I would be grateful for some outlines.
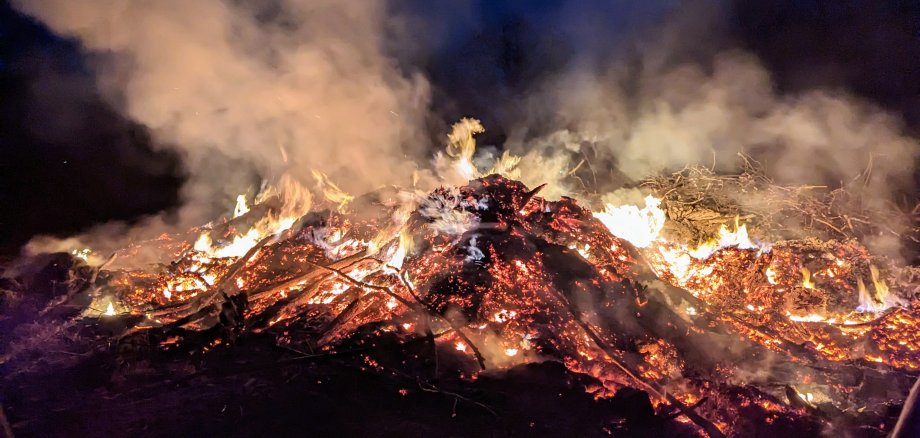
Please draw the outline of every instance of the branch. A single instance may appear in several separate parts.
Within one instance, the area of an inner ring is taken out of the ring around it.
[[[480,351],[455,323],[437,312],[419,298],[408,284],[403,278],[398,276],[406,285],[414,299],[418,300],[418,304],[409,301],[395,293],[389,287],[376,285],[360,281],[353,278],[341,270],[332,267],[312,263],[308,261],[307,263],[318,268],[330,271],[335,273],[356,286],[380,291],[385,293],[394,299],[421,314],[429,314],[443,320],[448,323],[461,339],[468,343],[475,354],[481,370],[485,370],[485,360]]]
[[[617,358],[616,352],[603,341],[597,334],[581,317],[580,311],[575,308],[564,295],[554,289],[558,299],[563,303],[572,315],[574,319],[595,345],[602,350],[612,363],[631,379],[646,390],[675,407],[700,427],[712,438],[725,438],[724,434],[711,422],[700,415],[677,399],[655,383],[647,382],[640,377]]]

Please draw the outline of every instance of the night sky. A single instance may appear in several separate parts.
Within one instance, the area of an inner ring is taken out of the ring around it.
[[[0,256],[14,256],[22,244],[35,234],[69,235],[96,223],[115,219],[128,220],[176,207],[183,177],[179,158],[168,148],[154,146],[144,127],[124,118],[102,100],[95,88],[92,60],[76,43],[56,37],[36,21],[18,14],[8,5],[0,2]],[[920,133],[920,2],[904,0],[801,0],[738,1],[733,5],[725,47],[737,47],[756,54],[769,69],[778,88],[785,93],[813,89],[843,89],[871,101],[904,118],[910,133]],[[519,1],[473,1],[485,19],[474,31],[457,26],[442,45],[421,66],[433,85],[433,111],[448,122],[468,114],[481,119],[487,127],[500,127],[507,108],[533,82],[565,65],[577,49],[553,38],[553,17],[563,0]],[[485,141],[500,145],[505,133],[491,128]],[[425,9],[424,1],[406,1],[401,7]],[[438,14],[429,9],[419,14]]]

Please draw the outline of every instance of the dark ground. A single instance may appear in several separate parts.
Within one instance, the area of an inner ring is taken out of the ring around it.
[[[328,358],[302,359],[269,346],[252,338],[198,364],[202,370],[189,379],[189,358],[176,357],[171,370],[163,358],[131,364],[131,370],[116,368],[106,355],[61,373],[39,374],[4,387],[6,413],[17,437],[66,436],[400,436],[606,436],[604,428],[611,429],[610,412],[617,412],[611,401],[597,402],[582,389],[589,378],[569,373],[561,364],[551,363],[518,367],[495,377],[484,377],[473,383],[448,378],[438,383],[438,390],[407,375],[390,375],[362,369],[359,353]],[[366,352],[377,359],[381,350],[400,357],[405,353],[398,347],[386,346]]]

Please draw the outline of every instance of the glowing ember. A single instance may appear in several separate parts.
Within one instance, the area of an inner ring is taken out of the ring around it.
[[[114,271],[105,293],[134,315],[151,315],[146,323],[195,329],[242,321],[234,330],[268,332],[295,351],[317,348],[333,350],[344,340],[370,332],[389,333],[403,341],[426,335],[464,360],[460,371],[466,376],[539,358],[561,361],[569,369],[596,378],[595,397],[606,397],[629,385],[648,391],[660,406],[713,400],[700,408],[717,426],[731,431],[743,402],[783,416],[805,415],[801,408],[772,399],[776,385],[760,388],[735,402],[727,402],[732,381],[755,387],[764,362],[783,363],[793,371],[776,378],[809,391],[792,390],[786,398],[843,404],[851,396],[839,375],[817,373],[809,364],[864,363],[906,370],[920,369],[920,338],[913,329],[920,321],[915,305],[891,287],[889,274],[873,265],[867,250],[856,242],[833,242],[826,245],[757,241],[736,217],[732,229],[723,224],[710,240],[695,246],[669,239],[663,232],[667,220],[659,198],[646,197],[644,207],[606,205],[604,212],[592,213],[570,198],[547,202],[522,184],[494,174],[461,187],[442,187],[426,195],[403,193],[381,204],[379,212],[346,213],[358,203],[318,171],[315,176],[329,207],[325,215],[306,216],[304,202],[298,208],[250,206],[239,196],[234,220],[210,227],[185,241],[186,251],[169,265],[148,271]],[[476,125],[463,124],[451,138],[449,153],[462,174],[473,154]],[[640,275],[653,275],[662,281],[645,287],[636,282]],[[365,366],[379,370],[380,363],[365,357]],[[703,363],[686,364],[687,358],[707,358]],[[112,300],[103,315],[115,316]],[[303,340],[293,333],[319,333]],[[713,380],[700,383],[699,375],[711,375]]]

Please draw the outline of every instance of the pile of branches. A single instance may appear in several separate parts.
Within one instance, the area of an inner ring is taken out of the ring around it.
[[[907,243],[920,243],[920,201],[912,205],[896,205],[890,202],[880,205],[876,196],[866,190],[871,173],[871,168],[849,183],[833,188],[827,186],[805,185],[794,186],[778,184],[765,173],[762,164],[745,155],[740,155],[742,164],[740,172],[733,174],[718,174],[713,169],[698,165],[688,166],[670,175],[649,178],[641,184],[661,198],[671,221],[679,225],[670,231],[681,237],[705,239],[717,234],[720,225],[730,225],[737,217],[756,231],[758,235],[775,240],[812,238],[841,240],[854,239],[862,241],[867,237],[882,235]]]
[[[774,353],[752,342],[737,341],[739,333],[706,313],[690,321],[676,313],[671,303],[694,300],[688,292],[664,285],[650,289],[638,281],[654,279],[630,244],[615,240],[603,226],[571,198],[549,203],[520,183],[492,175],[464,186],[447,210],[473,216],[479,225],[449,238],[430,231],[434,217],[414,213],[412,223],[419,245],[396,275],[357,278],[349,273],[359,263],[382,264],[364,252],[336,260],[311,252],[317,227],[336,216],[303,218],[281,241],[265,239],[229,266],[219,281],[187,305],[162,309],[172,321],[154,329],[138,330],[136,314],[103,320],[75,319],[81,304],[118,274],[93,269],[66,257],[41,268],[67,283],[63,288],[54,287],[32,305],[21,297],[39,284],[29,274],[6,285],[12,299],[6,311],[31,329],[21,339],[35,339],[36,328],[65,321],[55,336],[72,338],[60,343],[60,355],[85,359],[100,356],[130,369],[144,361],[165,360],[161,349],[176,351],[163,367],[193,376],[214,365],[204,353],[231,344],[235,348],[271,333],[277,347],[304,360],[372,350],[378,345],[427,347],[412,354],[430,358],[434,371],[407,370],[405,357],[384,368],[381,356],[361,356],[367,368],[383,375],[405,374],[432,377],[418,386],[439,392],[433,384],[450,362],[463,369],[464,357],[435,340],[456,338],[471,349],[479,371],[490,368],[483,341],[472,338],[470,325],[488,324],[497,309],[517,309],[520,327],[508,329],[515,335],[538,333],[532,341],[543,356],[565,363],[581,360],[581,355],[597,357],[621,387],[642,394],[639,399],[657,398],[662,404],[653,422],[647,414],[625,426],[633,433],[651,422],[663,430],[688,432],[674,419],[683,415],[711,436],[722,436],[711,417],[736,422],[737,431],[766,426],[778,434],[799,428],[813,434],[831,417],[843,430],[870,421],[893,425],[893,412],[845,413],[802,403],[793,388],[787,388],[788,401],[775,396],[785,373],[806,372],[815,379],[847,383],[855,392],[862,383],[847,380],[879,377],[878,370],[805,358],[809,366],[782,363]],[[690,382],[706,396],[692,405],[679,400],[665,387],[668,377],[643,377],[650,346],[674,345],[683,361],[680,380]],[[316,315],[305,303],[319,291],[319,285],[332,277],[347,282],[351,288],[338,297],[339,312]],[[290,250],[312,254],[282,276],[268,271],[265,284],[240,288],[235,280],[244,272],[292,259]],[[3,348],[17,357],[9,363],[18,373],[4,384],[13,386],[23,374],[33,374],[28,361],[41,357],[41,347],[9,342]],[[757,384],[735,385],[724,374],[718,355],[738,369],[760,369],[763,362],[777,362]],[[288,289],[287,297],[262,310],[261,315],[304,315],[290,324],[273,325],[258,313],[247,312],[264,294],[277,295]],[[410,317],[423,330],[397,342],[386,343],[403,323],[402,316]],[[909,384],[906,376],[894,375],[876,387],[897,392]],[[723,195],[743,178],[710,178],[723,184],[710,189]],[[390,299],[409,309],[403,315],[384,313]],[[591,243],[591,262],[571,248],[582,248]],[[720,201],[703,200],[685,205],[719,207]],[[305,333],[305,349],[286,341]],[[442,191],[431,194],[435,199],[451,198]],[[688,179],[677,174],[676,186]],[[335,349],[310,350],[331,344]],[[686,187],[696,188],[702,177]],[[455,400],[472,398],[457,393]],[[782,406],[773,411],[762,406]],[[674,190],[663,197],[676,197]]]

